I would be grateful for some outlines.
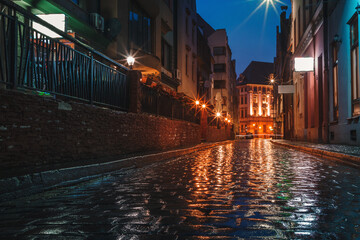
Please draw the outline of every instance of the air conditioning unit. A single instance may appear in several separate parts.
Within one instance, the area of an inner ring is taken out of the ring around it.
[[[95,29],[99,30],[103,32],[104,30],[104,19],[100,14],[96,13],[90,13],[90,20],[93,27],[94,25]]]
[[[181,71],[179,69],[175,69],[174,72],[175,77],[174,75],[174,77],[179,80],[181,80]]]

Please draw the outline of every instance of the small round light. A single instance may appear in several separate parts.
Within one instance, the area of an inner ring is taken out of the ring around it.
[[[270,82],[273,83],[276,81],[273,79],[271,79]]]
[[[228,118],[225,118],[225,121],[228,121]]]
[[[255,126],[255,124],[252,125]]]
[[[206,107],[206,105],[204,104],[202,104],[202,108],[205,109]]]
[[[127,62],[131,69],[132,69],[132,65],[133,66],[135,62],[135,58],[131,56],[128,56],[127,58]]]
[[[228,122],[229,123],[232,121],[229,119]]]
[[[220,117],[221,115],[220,111],[219,113],[218,111],[216,114],[217,117]]]
[[[195,102],[196,105],[199,105],[200,103],[197,99]]]

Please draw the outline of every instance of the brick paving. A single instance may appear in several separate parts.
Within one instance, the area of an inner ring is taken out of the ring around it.
[[[163,163],[158,163],[142,168],[125,170],[74,186],[53,190],[0,204],[0,239],[360,239],[360,173],[357,169],[331,162],[300,152],[279,147],[266,140],[254,139],[239,141],[201,151]]]

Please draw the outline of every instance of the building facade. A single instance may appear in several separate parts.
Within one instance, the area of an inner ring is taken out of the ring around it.
[[[359,32],[358,28],[359,24],[359,8],[357,8],[359,1],[343,1],[335,1],[329,6],[328,13],[328,40],[329,70],[329,124],[329,139],[331,143],[345,143],[349,144],[360,145],[360,93],[359,64]]]
[[[293,109],[293,93],[278,93],[278,85],[293,85],[292,71],[291,66],[291,57],[292,57],[290,48],[291,44],[290,40],[291,34],[291,16],[287,19],[286,12],[288,8],[287,6],[282,6],[282,12],[280,16],[280,24],[277,28],[276,35],[277,33],[276,42],[276,56],[274,60],[275,73],[274,76],[275,83],[274,88],[275,110],[275,120],[277,128],[276,129],[278,134],[282,135],[286,139],[293,139],[293,128],[294,124]]]
[[[274,63],[258,62],[252,61],[241,75],[238,80],[237,86],[239,94],[239,102],[238,106],[239,120],[239,129],[238,131],[240,135],[245,135],[249,132],[257,137],[269,137],[274,134],[273,95],[273,86],[269,79],[274,70]]]
[[[304,140],[316,142],[328,142],[328,128],[329,124],[328,109],[328,78],[327,61],[328,61],[326,40],[327,30],[327,26],[326,11],[327,1],[317,1],[313,0],[308,3],[302,0],[296,0],[292,2],[292,45],[293,62],[295,58],[306,57],[311,57],[314,61],[314,65],[312,71],[304,72],[293,72],[293,82],[295,87],[294,102],[294,138],[300,140]]]
[[[233,79],[232,68],[232,53],[228,43],[228,39],[227,34],[225,29],[218,29],[208,37],[208,42],[214,58],[213,75],[213,83],[212,100],[211,102],[214,106],[216,112],[220,112],[223,117],[233,118],[233,93],[236,79]]]
[[[282,101],[284,109],[293,110],[294,114],[293,132],[286,131],[291,125],[291,115],[288,110],[284,110],[285,135],[291,138],[316,142],[324,142],[360,145],[360,126],[359,122],[360,112],[360,93],[358,41],[359,37],[358,29],[360,8],[358,7],[359,1],[346,1],[336,0],[332,1],[294,0],[292,4],[291,25],[291,34],[290,45],[282,41],[282,49],[289,48],[292,55],[291,59],[276,58],[278,68],[288,65],[287,69],[291,69],[293,82],[289,78],[289,82],[294,84],[295,90],[292,103],[284,99]],[[315,61],[312,71],[297,72],[294,65],[295,58],[309,57]],[[285,74],[282,78],[287,79]]]
[[[176,70],[177,78],[180,84],[178,88],[178,92],[182,93],[189,97],[193,99],[197,99],[197,25],[196,0],[175,0],[176,14],[176,30],[177,34],[176,41],[177,41],[176,48],[176,54],[177,52],[176,61]]]

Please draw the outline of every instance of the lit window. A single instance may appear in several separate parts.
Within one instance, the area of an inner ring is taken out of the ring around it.
[[[353,116],[358,115],[360,115],[360,96],[359,69],[359,50],[358,33],[359,35],[358,28],[358,17],[356,13],[353,18],[349,21],[350,29],[350,44],[351,50],[350,48],[351,62],[351,86],[352,108],[352,114]]]
[[[337,50],[338,51],[336,43],[334,43],[332,49],[332,53],[333,53],[332,57],[333,67],[333,106],[333,119],[334,121],[338,120],[339,115],[338,108],[338,54]]]

